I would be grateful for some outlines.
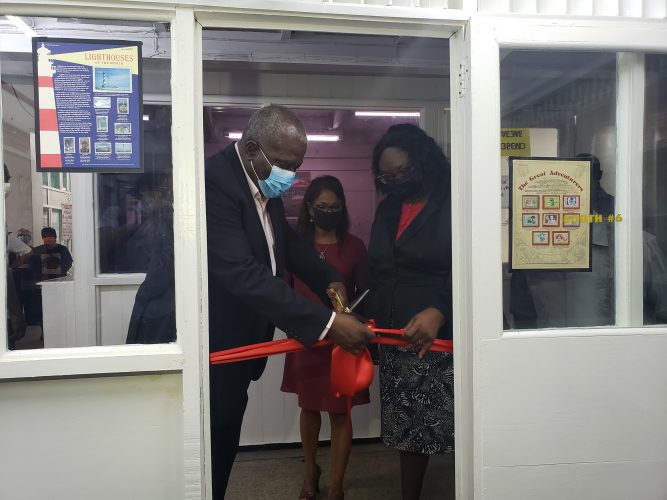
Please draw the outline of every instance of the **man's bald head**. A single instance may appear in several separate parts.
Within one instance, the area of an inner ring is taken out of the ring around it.
[[[285,138],[295,139],[307,145],[307,137],[304,125],[294,112],[284,106],[274,105],[269,105],[258,110],[252,115],[243,133],[242,142],[254,141],[263,144],[279,141]]]

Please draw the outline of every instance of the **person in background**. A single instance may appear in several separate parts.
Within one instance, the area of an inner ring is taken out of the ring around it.
[[[15,347],[15,342],[23,337],[26,331],[26,323],[19,297],[15,280],[15,276],[11,268],[16,263],[20,261],[22,254],[29,253],[31,249],[28,245],[19,239],[12,236],[10,232],[6,232],[7,255],[6,262],[6,304],[7,332],[8,348],[12,351]],[[4,166],[4,181],[5,197],[9,196],[10,188],[10,182],[11,176],[6,163]]]
[[[57,234],[55,229],[50,227],[46,227],[41,230],[43,245],[34,247],[30,256],[34,276],[38,276],[41,281],[58,278],[66,276],[73,263],[72,257],[67,247],[57,243]]]
[[[342,313],[342,306],[335,312],[296,293],[284,279],[285,270],[298,277],[326,302],[332,299],[334,290],[346,303],[347,295],[339,274],[316,255],[312,247],[302,240],[288,224],[280,197],[291,188],[297,170],[302,164],[307,149],[307,137],[303,124],[292,111],[282,106],[270,105],[256,111],[251,117],[240,139],[207,160],[205,174],[208,265],[209,323],[209,348],[211,352],[272,340],[276,326],[306,346],[326,338],[355,354],[361,351],[373,337],[373,333],[351,315]],[[258,380],[267,364],[265,359],[210,366],[210,410],[213,500],[221,500],[224,496],[239,442],[243,418],[248,399],[247,390],[252,380]]]
[[[331,469],[328,499],[343,499],[343,481],[350,451],[352,436],[351,422],[347,415],[347,400],[333,395],[330,386],[330,376],[332,347],[286,354],[283,379],[281,391],[298,394],[298,404],[301,409],[300,420],[301,441],[304,453],[305,476],[299,499],[312,500],[319,490],[318,482],[321,471],[316,462],[317,449],[321,423],[321,412],[328,412],[331,426]],[[366,249],[362,241],[348,232],[349,218],[343,187],[338,179],[332,176],[322,176],[313,180],[305,192],[296,230],[313,245],[320,259],[324,260],[339,272],[345,285],[348,297],[354,297],[365,290],[366,280]],[[306,284],[297,278],[293,278],[295,290],[314,302],[321,303],[321,299],[310,290]],[[367,390],[353,397],[352,405],[369,404],[369,394]]]
[[[409,123],[391,126],[374,148],[372,166],[378,189],[386,196],[378,206],[372,227],[368,251],[369,285],[370,291],[365,311],[382,328],[404,328],[411,347],[380,346],[381,432],[384,443],[399,451],[403,500],[416,500],[420,497],[424,476],[430,455],[454,452],[454,415],[453,354],[429,351],[434,339],[452,339],[451,238],[450,166],[448,159],[434,140],[418,127]]]
[[[140,197],[144,209],[145,219],[136,233],[144,233],[144,248],[150,248],[149,257],[145,278],[137,291],[128,329],[126,343],[167,343],[176,341],[175,292],[173,213],[173,203],[170,184],[167,175],[153,184],[143,186]]]

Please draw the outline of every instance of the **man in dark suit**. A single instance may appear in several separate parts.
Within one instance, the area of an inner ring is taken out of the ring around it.
[[[325,336],[352,353],[358,353],[373,336],[372,332],[350,315],[334,312],[297,294],[283,279],[285,270],[298,276],[327,302],[335,291],[346,301],[345,288],[336,272],[318,258],[310,246],[299,238],[286,221],[280,196],[289,188],[306,152],[307,141],[304,126],[292,111],[280,106],[268,106],[257,111],[251,118],[239,142],[231,145],[206,162],[206,194],[209,276],[209,346],[211,352],[271,340],[276,326],[308,347]],[[251,381],[259,378],[265,367],[266,359],[210,366],[210,404],[213,499],[223,499],[239,441],[242,422],[247,402],[247,390]]]

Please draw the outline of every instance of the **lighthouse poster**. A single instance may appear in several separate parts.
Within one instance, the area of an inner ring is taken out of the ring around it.
[[[38,172],[130,172],[139,173],[143,171],[142,142],[142,105],[141,42],[51,38],[37,37],[32,39],[35,94],[36,161]]]

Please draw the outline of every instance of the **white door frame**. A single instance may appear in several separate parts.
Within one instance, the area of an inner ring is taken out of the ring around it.
[[[397,19],[400,9],[381,8],[384,17],[371,17],[358,14],[361,10],[352,6],[336,6],[328,12],[306,14],[271,12],[243,12],[236,9],[196,10],[199,34],[205,28],[281,29],[376,35],[396,35],[445,38],[450,38],[450,100],[452,108],[451,142],[462,146],[452,146],[452,216],[454,221],[461,221],[469,204],[468,177],[457,173],[462,167],[462,160],[468,156],[464,149],[466,130],[456,122],[465,117],[469,97],[466,93],[457,94],[459,84],[453,69],[466,66],[465,16],[453,18],[447,16],[451,11],[439,10],[437,16],[426,19]],[[472,381],[467,379],[471,370],[455,370],[456,447],[460,452],[455,454],[456,496],[459,500],[472,498],[473,479],[472,434],[472,394],[467,392],[472,388]],[[454,310],[458,312],[466,300],[466,283],[470,283],[472,268],[464,262],[469,253],[470,227],[454,223],[453,236],[453,272]],[[455,366],[460,367],[469,367],[471,362],[469,349],[459,350],[458,346],[468,346],[468,317],[460,313],[454,315]],[[204,430],[206,446],[206,483],[207,498],[210,498],[210,456],[208,382],[208,371],[203,369],[202,405],[204,409]],[[202,339],[203,352],[208,352],[206,339]],[[199,230],[205,238],[205,220]],[[201,162],[198,169],[203,169],[203,154],[199,154]],[[412,9],[409,16],[413,17],[420,14]],[[200,81],[199,94],[204,90]],[[331,10],[339,15],[333,16]]]

